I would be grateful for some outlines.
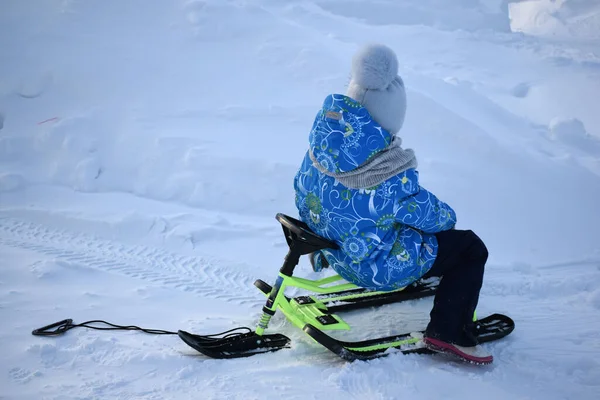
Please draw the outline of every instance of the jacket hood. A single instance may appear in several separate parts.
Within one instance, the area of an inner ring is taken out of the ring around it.
[[[309,147],[315,158],[325,170],[335,174],[352,171],[389,146],[392,141],[393,136],[376,122],[364,106],[346,95],[338,94],[331,94],[325,98],[322,108],[317,114],[309,137]]]

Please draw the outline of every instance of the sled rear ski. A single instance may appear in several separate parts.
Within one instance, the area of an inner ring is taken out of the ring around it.
[[[259,279],[254,284],[267,298],[262,314],[255,331],[248,330],[244,333],[229,333],[225,335],[195,335],[179,329],[178,335],[184,342],[201,353],[213,358],[234,358],[251,356],[256,354],[275,351],[289,347],[290,339],[281,334],[265,334],[271,318],[278,309],[286,316],[287,320],[302,330],[315,341],[347,361],[372,359],[398,351],[404,354],[417,353],[434,353],[423,346],[422,339],[423,331],[414,332],[354,342],[341,341],[330,336],[327,331],[352,329],[337,313],[421,298],[434,295],[438,284],[437,278],[419,281],[400,289],[387,292],[368,290],[344,281],[338,274],[320,280],[311,280],[292,276],[301,256],[327,248],[338,249],[337,244],[316,234],[303,222],[280,213],[275,218],[281,223],[289,250],[273,286]],[[480,343],[498,340],[510,334],[514,329],[514,320],[502,314],[493,314],[481,319],[476,319],[476,335]],[[299,288],[313,294],[294,297],[285,296],[286,288]]]

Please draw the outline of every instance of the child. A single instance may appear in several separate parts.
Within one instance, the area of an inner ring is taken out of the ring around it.
[[[454,210],[420,185],[414,150],[401,148],[401,138],[396,135],[403,126],[406,110],[406,95],[403,81],[398,74],[398,61],[393,51],[384,45],[368,45],[357,52],[352,61],[352,76],[346,95],[334,94],[327,96],[314,122],[309,138],[309,149],[295,178],[296,202],[300,217],[315,232],[339,244],[340,250],[328,249],[310,255],[315,271],[328,265],[346,280],[364,288],[386,291],[404,287],[422,278],[442,276],[435,298],[424,340],[429,348],[454,354],[471,362],[490,363],[493,359],[476,342],[472,320],[477,304],[488,254],[485,245],[472,231],[455,230],[456,215]]]

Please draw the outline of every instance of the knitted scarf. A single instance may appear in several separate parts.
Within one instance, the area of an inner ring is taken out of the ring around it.
[[[378,153],[372,158],[354,170],[338,173],[333,173],[324,168],[316,159],[311,149],[309,149],[309,154],[314,166],[321,172],[326,175],[333,177],[345,186],[352,189],[363,189],[373,187],[400,173],[412,168],[417,168],[417,162],[415,154],[412,149],[402,149],[401,144],[401,138],[394,136],[390,145],[384,150]]]

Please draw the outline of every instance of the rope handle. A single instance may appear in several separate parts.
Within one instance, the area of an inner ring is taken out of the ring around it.
[[[178,333],[164,330],[142,328],[137,326],[123,326],[114,324],[101,320],[95,320],[89,321],[79,324],[73,324],[73,319],[66,319],[34,330],[31,333],[36,336],[56,336],[61,335],[71,329],[78,327],[84,327],[97,330],[137,330],[152,334],[168,334],[175,335]],[[108,325],[111,327],[102,327],[89,325],[96,323]]]
[[[72,319],[66,319],[34,330],[33,329],[32,334],[38,336],[53,336],[60,335],[64,333],[73,327]]]

